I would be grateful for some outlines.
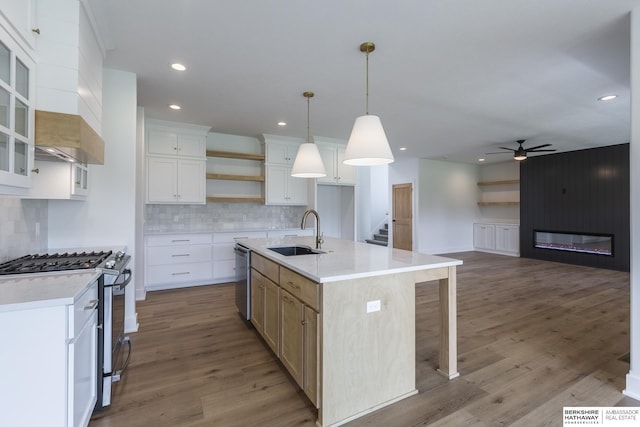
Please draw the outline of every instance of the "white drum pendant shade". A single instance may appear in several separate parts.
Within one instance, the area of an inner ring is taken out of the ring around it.
[[[391,163],[395,160],[393,155],[379,117],[374,115],[365,115],[356,118],[347,146],[343,163],[356,166],[381,165]]]
[[[308,142],[300,145],[291,171],[291,176],[303,178],[317,178],[326,176],[326,171],[316,144]]]

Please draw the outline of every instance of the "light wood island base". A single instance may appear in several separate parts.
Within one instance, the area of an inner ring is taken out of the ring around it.
[[[310,256],[286,257],[268,249],[276,243],[267,239],[250,239],[242,242],[251,249],[252,281],[252,323],[318,411],[316,425],[320,427],[339,426],[418,393],[416,386],[416,286],[439,286],[439,373],[449,379],[459,376],[457,368],[456,321],[456,265],[463,263],[458,260],[393,249],[381,248],[356,242],[329,240],[333,247],[326,253]],[[269,288],[274,297],[266,298]]]

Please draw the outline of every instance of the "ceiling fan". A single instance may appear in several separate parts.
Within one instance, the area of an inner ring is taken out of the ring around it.
[[[527,153],[538,152],[553,152],[557,150],[553,149],[541,149],[543,148],[551,146],[551,144],[544,144],[537,146],[528,148],[524,148],[522,145],[526,140],[523,139],[516,142],[519,144],[517,149],[510,148],[504,147],[498,147],[505,150],[513,151],[514,155],[514,159],[520,161],[527,159]],[[487,154],[502,154],[505,152],[492,152]]]

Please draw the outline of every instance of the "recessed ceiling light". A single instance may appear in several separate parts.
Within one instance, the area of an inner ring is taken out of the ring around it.
[[[282,127],[287,125],[287,123],[283,121],[281,121],[277,123],[277,125]]]
[[[169,105],[169,108],[175,110],[180,110],[181,108],[181,106],[176,104],[173,104]]]
[[[400,147],[399,150],[402,151],[406,151],[407,149],[407,147]]]
[[[598,98],[599,101],[607,101],[612,100],[617,98],[617,95],[606,95]]]
[[[179,71],[185,71],[186,69],[186,68],[183,64],[177,63],[172,63],[171,66],[172,69]]]
[[[479,162],[483,162],[486,160],[483,158],[479,158],[478,160]]]

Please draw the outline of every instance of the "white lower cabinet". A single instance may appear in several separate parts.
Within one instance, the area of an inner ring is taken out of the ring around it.
[[[4,390],[0,405],[0,426],[21,426],[84,427],[88,425],[97,399],[97,318],[98,284],[95,280],[72,305],[61,305],[4,312],[0,313],[0,341],[5,344],[1,359],[5,368],[0,383],[0,387]]]
[[[519,256],[520,252],[519,247],[519,226],[515,224],[487,223],[475,223],[473,241],[475,250],[480,251],[513,256]]]
[[[213,271],[213,275],[214,283],[230,282],[235,280],[235,256],[234,247],[236,242],[251,238],[267,238],[267,231],[235,231],[233,232],[217,232],[213,233],[213,260],[214,264]]]
[[[166,289],[208,284],[212,283],[213,271],[212,233],[196,233],[190,234],[179,234],[155,235],[145,237],[145,290],[152,290]]]

